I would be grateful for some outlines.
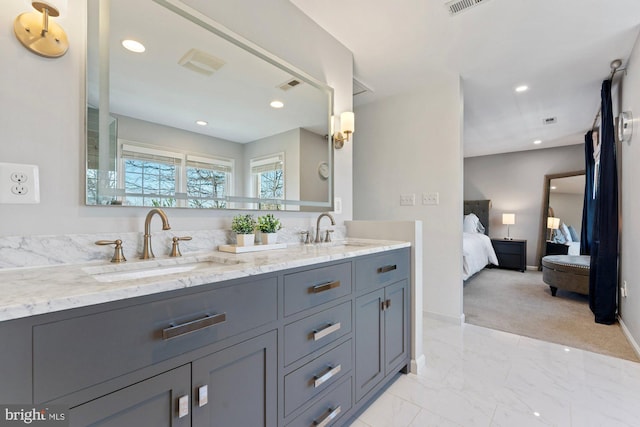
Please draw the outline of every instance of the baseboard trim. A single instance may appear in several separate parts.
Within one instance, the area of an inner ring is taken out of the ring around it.
[[[632,335],[631,333],[626,326],[622,318],[618,317],[618,320],[620,325],[623,332],[623,333],[631,345],[635,352],[638,357],[640,358],[640,346]]]
[[[414,374],[419,374],[423,372],[426,365],[426,358],[424,354],[422,354],[416,359],[412,359],[411,361],[410,368],[410,372]]]
[[[526,268],[526,270],[533,271],[538,271],[540,270],[538,266],[527,265]]]
[[[426,311],[422,311],[424,315],[430,318],[448,323],[457,325],[461,325],[465,323],[465,316],[463,312],[459,317],[446,315],[438,313]]]

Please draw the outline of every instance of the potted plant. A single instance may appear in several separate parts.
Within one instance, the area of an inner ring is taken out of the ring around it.
[[[258,217],[258,223],[257,227],[261,233],[261,239],[263,244],[275,244],[277,240],[277,231],[282,228],[280,221],[272,214],[267,214],[262,216]]]
[[[236,233],[237,244],[240,246],[251,246],[254,244],[255,236],[256,221],[251,214],[240,214],[233,217],[231,229]]]

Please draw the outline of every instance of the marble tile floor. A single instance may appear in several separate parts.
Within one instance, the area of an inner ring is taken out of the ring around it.
[[[560,426],[591,427],[640,426],[640,364],[633,362],[469,324],[454,325],[424,318],[424,342],[426,367],[420,375],[401,375],[350,427],[427,427],[431,426],[496,427]]]

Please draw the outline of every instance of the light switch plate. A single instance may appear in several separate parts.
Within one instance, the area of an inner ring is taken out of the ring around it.
[[[32,204],[40,202],[39,181],[39,171],[38,166],[33,165],[6,163],[0,163],[0,204]]]
[[[439,193],[437,192],[433,192],[431,193],[423,193],[422,202],[423,205],[439,205]]]
[[[403,206],[414,206],[415,204],[415,194],[402,194],[400,197],[400,205]]]

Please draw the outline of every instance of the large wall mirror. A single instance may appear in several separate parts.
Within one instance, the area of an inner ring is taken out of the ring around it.
[[[542,220],[543,230],[540,240],[540,249],[541,257],[547,255],[580,255],[580,241],[585,183],[585,172],[583,170],[545,176],[543,216]]]
[[[270,209],[304,211],[330,210],[333,202],[333,150],[329,140],[333,98],[332,88],[287,64],[252,43],[232,34],[195,5],[197,0],[132,0],[126,1],[88,0],[86,200],[87,205],[180,207],[224,209]],[[123,48],[123,40],[135,40],[144,46],[144,52],[137,53]]]

